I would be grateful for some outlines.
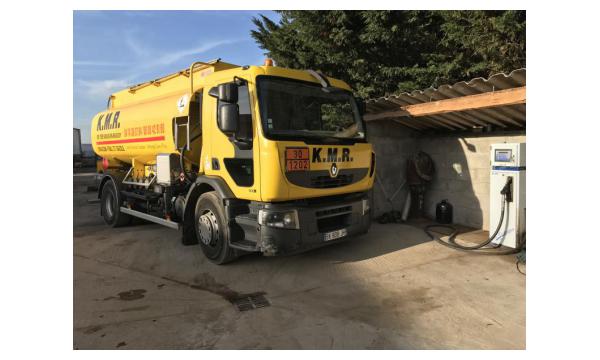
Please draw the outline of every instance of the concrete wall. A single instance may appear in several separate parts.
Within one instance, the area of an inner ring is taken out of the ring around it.
[[[375,121],[367,123],[367,134],[369,141],[373,144],[376,155],[376,178],[372,194],[372,202],[373,216],[376,217],[387,211],[394,210],[401,211],[407,194],[408,187],[405,185],[396,195],[393,199],[392,203],[386,199],[392,196],[402,185],[406,178],[406,164],[408,157],[416,151],[417,145],[417,133],[393,121],[387,121]]]
[[[511,142],[525,142],[525,132],[499,136],[482,135],[468,135],[464,137],[450,136],[442,136],[420,137],[417,142],[417,149],[426,152],[432,157],[436,167],[436,174],[425,196],[425,208],[429,217],[435,218],[435,205],[443,199],[448,199],[453,206],[454,212],[454,222],[460,224],[482,229],[489,230],[489,215],[490,145],[494,143]]]
[[[424,136],[390,120],[367,122],[368,140],[373,144],[377,158],[376,180],[372,193],[373,214],[374,218],[393,209],[401,212],[409,188],[405,185],[396,195],[391,204],[386,198],[391,197],[406,179],[406,165],[408,157],[420,150],[429,154],[433,159],[436,169],[434,178],[425,195],[425,210],[428,217],[435,218],[435,205],[445,198],[454,206],[454,223],[489,230],[489,207],[490,145],[494,143],[525,141],[525,133],[510,133],[498,135],[480,134],[460,135],[440,135]]]

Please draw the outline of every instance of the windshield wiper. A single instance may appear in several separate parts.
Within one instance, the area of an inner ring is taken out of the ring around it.
[[[297,131],[302,133],[301,137],[308,138],[318,140],[327,140],[328,142],[341,143],[350,142],[354,142],[357,140],[362,140],[357,138],[343,137],[338,137],[330,135],[325,135],[315,134],[307,131],[299,130]]]
[[[326,138],[343,140],[350,139],[356,139],[355,137],[351,136],[337,136],[333,135],[319,134],[312,132],[308,130],[296,130],[299,132],[303,132],[301,133],[305,134],[310,137],[321,138]],[[354,130],[353,129],[352,135],[356,134],[359,132]]]
[[[328,80],[326,76],[319,72],[312,70],[307,70],[308,73],[316,79],[318,80],[322,87],[321,88],[322,91],[328,93],[337,93],[346,92],[347,90],[335,87],[332,87]]]

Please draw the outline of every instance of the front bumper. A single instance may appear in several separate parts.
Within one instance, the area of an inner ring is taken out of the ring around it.
[[[366,194],[360,194],[349,199],[343,200],[335,200],[309,205],[260,203],[261,208],[275,211],[296,210],[298,214],[299,229],[288,229],[278,228],[261,225],[257,226],[258,232],[256,239],[258,250],[267,256],[284,255],[296,253],[347,240],[353,236],[366,233],[370,226],[370,210],[365,211],[363,207],[363,200],[368,198]],[[345,236],[335,239],[326,241],[324,235],[341,229],[345,229]]]

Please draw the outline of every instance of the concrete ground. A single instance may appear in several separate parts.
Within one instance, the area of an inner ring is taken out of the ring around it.
[[[79,174],[74,177],[74,348],[79,349],[525,349],[525,277],[516,270],[514,256],[484,256],[454,251],[429,240],[419,227],[401,224],[373,225],[368,234],[350,241],[289,257],[268,257],[249,255],[225,266],[213,265],[204,258],[199,247],[180,245],[178,232],[153,224],[143,224],[115,229],[105,226],[99,212],[99,204],[88,204],[87,200],[95,198],[95,193],[85,191],[89,177]],[[271,306],[243,312],[238,311],[226,298],[227,294],[264,292]]]

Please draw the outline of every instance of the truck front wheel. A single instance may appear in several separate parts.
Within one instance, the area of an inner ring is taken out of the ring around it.
[[[106,223],[107,224],[113,227],[123,226],[129,224],[131,221],[131,216],[125,214],[120,211],[120,204],[116,193],[114,184],[112,179],[104,184],[101,195],[101,213]]]
[[[225,220],[224,211],[222,202],[215,191],[205,193],[200,196],[197,202],[195,212],[195,222],[196,236],[204,254],[210,261],[216,264],[224,264],[233,260],[237,257],[235,250],[229,246],[230,231]]]

